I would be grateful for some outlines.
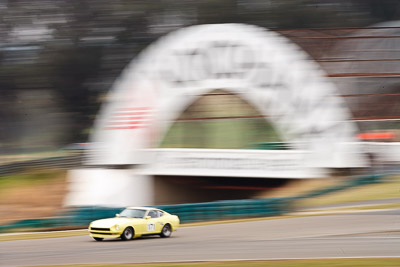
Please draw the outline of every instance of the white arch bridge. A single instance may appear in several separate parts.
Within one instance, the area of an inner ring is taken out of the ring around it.
[[[66,205],[97,205],[114,206],[164,204],[181,201],[175,197],[183,194],[194,195],[199,191],[199,178],[204,178],[210,184],[211,178],[216,180],[228,177],[233,184],[245,178],[262,188],[259,181],[271,178],[287,179],[324,177],[330,169],[361,167],[365,165],[360,148],[355,142],[357,129],[342,99],[338,97],[334,85],[327,80],[323,71],[298,47],[283,37],[271,31],[249,25],[235,24],[193,26],[170,34],[151,45],[126,68],[112,89],[95,123],[95,131],[91,138],[93,146],[88,156],[88,169],[71,171],[71,188]],[[282,140],[292,148],[282,151],[250,150],[186,149],[158,149],[170,126],[182,112],[201,96],[218,89],[222,89],[238,96],[258,110],[274,127]],[[196,177],[196,186],[183,190],[182,177]],[[172,187],[159,177],[168,177],[169,181],[175,180]],[[231,191],[224,198],[235,197]],[[230,182],[223,180],[222,185],[228,186]],[[157,201],[159,194],[165,196]],[[215,193],[202,192],[207,195]]]

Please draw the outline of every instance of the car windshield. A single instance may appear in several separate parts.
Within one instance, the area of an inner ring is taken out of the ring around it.
[[[144,218],[144,216],[146,212],[146,210],[138,209],[125,209],[120,213],[119,217],[139,218]]]

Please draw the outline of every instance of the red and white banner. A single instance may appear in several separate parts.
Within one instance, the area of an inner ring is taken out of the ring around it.
[[[109,120],[106,124],[106,130],[117,130],[136,129],[146,127],[148,127],[151,123],[153,115],[153,110],[147,107],[136,107],[134,108],[122,108],[116,109],[116,111],[112,113]]]

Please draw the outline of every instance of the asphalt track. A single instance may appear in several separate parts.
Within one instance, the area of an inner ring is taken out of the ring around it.
[[[389,211],[367,212],[348,214],[302,217],[198,226],[184,227],[173,233],[171,238],[148,237],[130,241],[108,240],[101,242],[94,241],[89,236],[85,236],[0,242],[0,266],[15,266],[65,264],[122,263],[129,263],[228,260],[245,260],[313,258],[378,257],[400,257],[400,209],[394,209]]]

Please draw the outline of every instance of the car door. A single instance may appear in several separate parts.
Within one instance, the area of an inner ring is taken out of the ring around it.
[[[163,216],[163,212],[158,210],[155,212],[157,212],[156,227],[156,231],[157,233],[161,233],[163,227],[165,223],[165,221],[163,217],[161,216]]]
[[[135,230],[135,233],[138,234],[147,234],[147,220],[146,220],[143,218],[139,219],[134,219],[134,222],[132,222],[132,225]]]
[[[154,233],[160,233],[163,226],[163,224],[160,219],[160,215],[157,210],[150,210],[147,215],[147,219],[148,217],[146,224],[147,233],[149,234]],[[149,217],[151,218],[148,218]]]

